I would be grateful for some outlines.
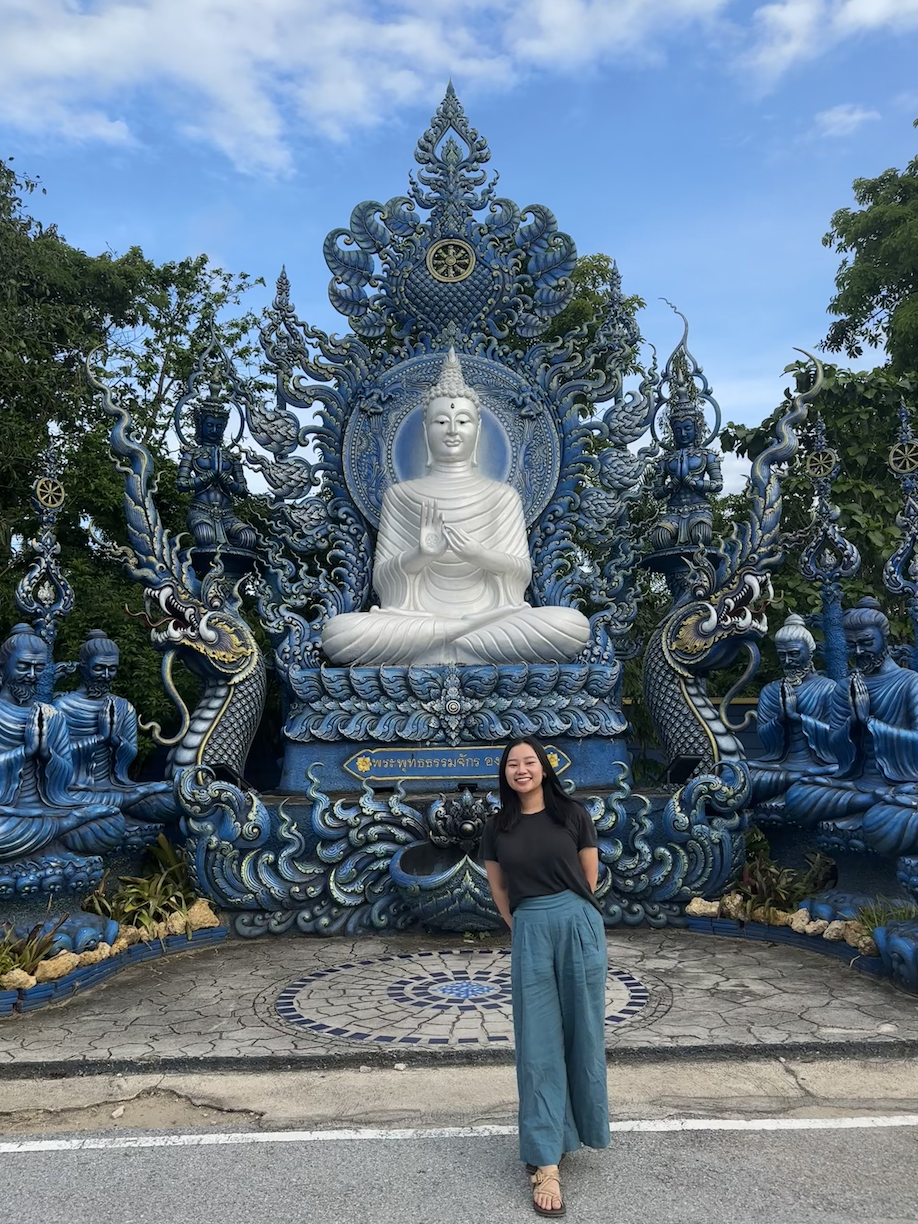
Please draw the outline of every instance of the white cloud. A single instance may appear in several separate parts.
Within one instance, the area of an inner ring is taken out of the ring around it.
[[[875,32],[900,33],[918,30],[918,0],[775,0],[755,10],[753,44],[746,57],[748,64],[766,81],[775,79],[796,64],[814,59],[844,40]]]
[[[732,453],[726,453],[721,456],[722,477],[724,482],[723,491],[724,496],[743,492],[746,486],[752,464],[748,458],[738,456]]]
[[[143,138],[145,112],[168,117],[182,132],[216,146],[241,169],[284,174],[291,166],[286,134],[295,129],[340,140],[351,126],[378,123],[404,104],[432,100],[452,74],[463,88],[507,88],[532,71],[568,74],[628,58],[628,62],[661,60],[669,43],[694,37],[732,68],[738,47],[746,46],[744,62],[768,80],[842,39],[871,31],[918,29],[918,0],[778,0],[760,5],[743,27],[738,0],[466,0],[459,6],[452,0],[0,0],[0,122],[34,134],[54,133],[69,139],[122,143]]]
[[[844,103],[818,113],[814,118],[813,130],[816,136],[835,138],[845,137],[854,134],[866,123],[881,119],[879,112],[851,103]]]

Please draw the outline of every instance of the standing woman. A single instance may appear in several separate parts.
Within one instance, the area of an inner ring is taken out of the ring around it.
[[[542,1216],[564,1215],[558,1168],[563,1153],[585,1146],[607,1148],[610,1139],[604,1037],[605,994],[607,962],[604,924],[593,895],[598,877],[597,834],[587,811],[566,795],[540,743],[525,737],[507,745],[499,767],[500,811],[486,823],[482,841],[482,853],[494,902],[512,932],[512,992],[519,1113],[520,1156],[532,1177],[534,1209]]]

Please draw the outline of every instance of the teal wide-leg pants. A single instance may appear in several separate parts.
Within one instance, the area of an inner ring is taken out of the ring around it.
[[[538,1166],[558,1164],[562,1154],[584,1146],[607,1148],[610,1138],[604,1038],[605,995],[607,960],[604,925],[596,907],[569,890],[559,894],[525,900],[514,910],[511,967],[519,1110],[520,1160]]]

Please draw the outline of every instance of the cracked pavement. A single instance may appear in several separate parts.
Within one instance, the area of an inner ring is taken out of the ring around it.
[[[412,967],[433,962],[449,949],[468,952],[470,964],[483,952],[494,956],[508,944],[500,940],[473,943],[411,934],[356,939],[237,940],[195,953],[139,964],[89,992],[43,1010],[0,1020],[0,1078],[46,1073],[163,1070],[269,1069],[281,1065],[312,1067],[373,1063],[391,1066],[394,1057],[446,1064],[452,1058],[510,1063],[513,1041],[494,1044],[488,1033],[509,1032],[506,1008],[463,1013],[477,1039],[462,1047],[372,1045],[367,1007],[362,1011],[364,1038],[324,1034],[279,1014],[274,1005],[283,990],[311,975],[311,1004],[322,994],[339,1015],[348,998],[340,970],[353,965],[367,995],[392,965],[380,958],[402,957]],[[669,1058],[676,1054],[776,1054],[821,1049],[826,1053],[888,1051],[918,1042],[918,1001],[833,959],[780,945],[702,936],[682,930],[610,931],[608,939],[610,965],[634,978],[646,992],[646,1003],[606,1028],[612,1058]],[[377,1025],[416,1025],[422,1011],[416,1000],[399,1003],[388,989],[390,1013],[378,1013]]]

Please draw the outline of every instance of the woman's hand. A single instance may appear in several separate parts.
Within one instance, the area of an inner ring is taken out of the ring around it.
[[[591,893],[595,892],[598,881],[599,868],[598,849],[594,847],[588,847],[577,851],[583,872]]]
[[[509,896],[504,873],[498,862],[494,860],[484,860],[490,889],[496,906],[506,925],[512,930],[512,917],[509,906]]]

